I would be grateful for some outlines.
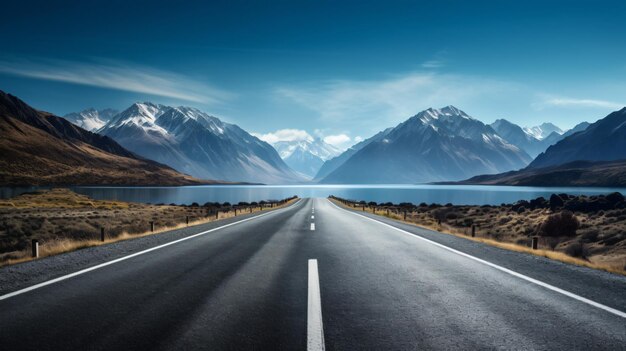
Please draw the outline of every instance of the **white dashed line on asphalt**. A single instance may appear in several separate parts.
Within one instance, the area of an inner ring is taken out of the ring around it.
[[[307,322],[307,351],[321,351],[325,350],[322,315],[321,304],[321,299],[318,268],[317,261],[316,259],[308,259],[308,299]]]

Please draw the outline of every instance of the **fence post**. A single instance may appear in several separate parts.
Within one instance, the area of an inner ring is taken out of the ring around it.
[[[39,256],[39,244],[37,239],[32,239],[32,257],[34,258],[38,258]]]
[[[189,216],[186,216],[186,224],[188,227],[189,223]]]
[[[532,240],[531,246],[533,250],[537,250],[538,246],[538,237],[533,235]]]
[[[237,216],[237,210],[235,207],[234,212],[234,216]]]
[[[406,221],[407,216],[407,212],[405,211],[404,210],[403,216],[403,220]]]
[[[215,219],[218,220],[219,218],[219,210],[216,210]]]
[[[150,221],[150,228],[151,232],[154,232],[154,221]]]
[[[472,224],[471,236],[474,237],[475,237],[476,229],[476,225],[474,224]]]
[[[104,242],[105,240],[105,231],[104,227],[101,227],[100,230],[100,236],[101,242]]]

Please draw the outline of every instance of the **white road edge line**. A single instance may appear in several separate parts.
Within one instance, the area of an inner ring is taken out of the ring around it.
[[[132,258],[153,251],[172,245],[206,234],[228,227],[265,216],[276,212],[278,211],[271,211],[255,216],[251,217],[235,222],[227,224],[202,232],[186,237],[179,239],[157,246],[116,259],[91,267],[66,275],[50,280],[16,291],[0,296],[0,300],[4,300],[27,292],[31,291],[80,275]],[[287,208],[279,209],[279,211],[285,210],[300,203],[301,199]]]
[[[332,205],[338,209],[380,224],[393,229],[417,239],[422,240],[436,246],[486,265],[511,275],[519,278],[574,299],[589,305],[603,310],[623,318],[626,318],[626,313],[611,307],[599,303],[546,283],[490,262],[468,254],[449,247],[401,229],[375,219],[341,208],[333,203],[332,201],[328,200]]]
[[[311,223],[310,225],[310,229],[311,231],[315,231],[315,223]]]
[[[325,350],[321,304],[321,296],[320,291],[318,267],[316,259],[308,259],[308,299],[307,322],[307,351],[321,351]]]

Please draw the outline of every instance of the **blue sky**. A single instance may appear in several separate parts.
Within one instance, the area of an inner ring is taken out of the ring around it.
[[[135,101],[194,106],[256,133],[271,133],[281,129],[294,129],[329,137],[344,145],[400,122],[426,108],[454,105],[488,124],[497,118],[505,118],[521,125],[534,125],[548,120],[564,128],[582,121],[594,121],[626,104],[626,28],[623,24],[626,1],[428,1],[226,1],[203,2],[115,1],[15,2],[4,4],[0,19],[0,89],[15,94],[34,106],[60,115],[89,107],[123,109]]]

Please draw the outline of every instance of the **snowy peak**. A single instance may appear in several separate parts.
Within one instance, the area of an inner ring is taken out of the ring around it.
[[[529,135],[539,140],[543,140],[544,139],[554,132],[560,135],[564,134],[564,131],[560,128],[552,123],[546,122],[538,126],[530,127],[524,127],[523,130]]]
[[[89,108],[80,112],[70,113],[64,116],[65,119],[78,126],[82,128],[93,132],[103,127],[113,116],[117,114],[117,110],[109,109],[98,110],[93,108]]]
[[[376,139],[350,155],[348,159],[319,180],[323,183],[416,183],[460,179],[472,174],[495,173],[521,168],[527,165],[531,160],[527,153],[503,139],[494,129],[453,106],[449,106],[439,109],[427,109],[410,118],[381,137]]]
[[[289,167],[310,179],[314,177],[322,166],[324,162],[341,154],[341,151],[335,147],[323,141],[321,138],[313,137],[307,134],[307,136],[298,140],[272,142],[272,146],[276,149],[280,156]]]
[[[451,105],[438,109],[430,108],[417,114],[398,126],[392,133],[406,133],[410,134],[416,132],[432,134],[433,131],[440,135],[461,137],[477,141],[502,142],[502,138],[498,137],[493,129],[482,122],[473,118],[463,111]]]
[[[168,134],[167,130],[157,125],[156,120],[166,111],[168,107],[147,102],[142,103],[135,103],[128,108],[117,115],[102,128],[98,132],[101,134],[107,134],[114,130],[125,128],[133,128],[136,130],[142,130],[147,133],[156,133],[164,135]]]
[[[285,141],[280,141],[273,144],[274,147],[278,152],[281,158],[285,159],[291,156],[295,152],[299,151],[309,153],[319,158],[324,161],[339,155],[342,151],[331,145],[326,143],[320,138],[307,138],[303,140]]]
[[[117,115],[97,132],[113,138],[123,146],[141,156],[166,164],[182,172],[201,178],[262,183],[288,183],[301,181],[303,178],[288,167],[270,145],[258,139],[235,125],[226,123],[195,108],[182,106],[175,107],[144,102],[136,103]]]

